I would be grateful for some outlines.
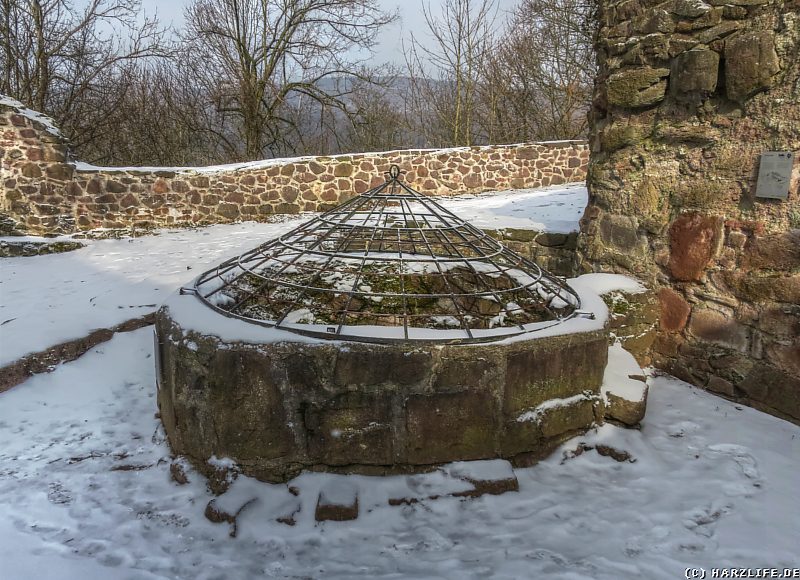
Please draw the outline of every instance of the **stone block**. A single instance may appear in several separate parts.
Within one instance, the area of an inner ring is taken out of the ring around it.
[[[354,391],[339,396],[321,407],[312,405],[306,408],[305,423],[308,430],[308,451],[313,460],[328,465],[352,465],[363,464],[390,465],[394,463],[391,398],[388,394]],[[300,383],[294,387],[303,388]]]
[[[47,166],[45,171],[47,178],[59,181],[68,181],[72,179],[74,168],[72,165],[61,163],[54,163]]]
[[[632,353],[627,351],[620,342],[609,346],[609,363],[605,370],[601,391],[606,404],[603,410],[605,417],[622,423],[629,426],[637,425],[645,415],[648,390],[645,375]]]
[[[774,343],[768,346],[766,350],[768,360],[780,369],[793,376],[800,377],[800,336],[795,335],[793,341],[788,344]]]
[[[230,203],[220,203],[218,206],[216,211],[218,215],[224,218],[231,220],[241,217],[238,205]]]
[[[520,242],[530,242],[537,238],[539,234],[537,231],[529,229],[514,228],[508,227],[499,231],[500,239],[504,240]]]
[[[704,29],[719,25],[721,23],[724,11],[722,7],[715,7],[706,12],[702,16],[689,20],[684,20],[677,23],[676,30],[679,32],[686,33],[690,33],[695,30]]]
[[[767,89],[771,86],[773,77],[780,71],[780,63],[775,48],[775,40],[774,33],[770,31],[759,31],[738,34],[726,40],[725,45],[725,86],[728,98],[734,101],[742,102],[757,92]]]
[[[620,422],[628,426],[634,426],[639,424],[643,419],[646,413],[648,388],[645,384],[642,398],[636,400],[623,397],[611,392],[607,393],[607,404],[605,410],[606,417]]]
[[[647,247],[646,239],[639,236],[638,229],[638,224],[636,218],[622,215],[612,214],[605,214],[599,219],[600,237],[605,245],[623,253],[630,254],[641,254]]]
[[[173,180],[171,183],[171,187],[174,192],[180,193],[184,193],[188,192],[191,188],[187,182],[180,180]]]
[[[444,356],[440,362],[435,374],[434,389],[441,392],[456,391],[485,387],[497,376],[497,368],[493,361],[488,358],[478,358],[467,356],[450,357]]]
[[[735,389],[733,384],[729,381],[715,375],[710,376],[706,385],[706,389],[716,393],[730,397],[735,396]]]
[[[670,253],[668,266],[671,274],[676,279],[682,281],[699,281],[712,258],[717,252],[722,239],[722,230],[723,220],[718,217],[691,212],[683,214],[674,221],[669,229]]]
[[[415,464],[432,464],[450,461],[456,458],[465,460],[490,458],[496,454],[495,442],[497,427],[497,403],[492,396],[484,392],[467,391],[459,393],[410,396],[406,402],[406,427],[408,450],[408,461]]]
[[[692,335],[701,340],[712,343],[742,352],[746,352],[749,346],[749,328],[715,310],[707,308],[695,308],[692,312],[688,330]]]
[[[670,83],[671,93],[679,100],[688,101],[701,99],[716,90],[719,68],[719,56],[715,51],[695,49],[685,52],[677,56],[672,63],[672,72],[670,76]]]
[[[751,399],[789,416],[796,421],[800,420],[800,377],[788,374],[771,365],[765,364],[756,364],[745,379],[737,385]]]
[[[668,9],[675,15],[687,18],[697,18],[709,12],[712,7],[702,0],[673,0],[667,3],[669,7]]]
[[[114,193],[122,193],[127,191],[127,187],[123,184],[117,181],[113,180],[107,180],[105,185],[105,189],[109,192]]]
[[[164,178],[159,178],[154,181],[152,188],[154,194],[163,194],[169,192],[169,184]],[[89,185],[95,181],[96,180],[92,180]]]
[[[325,172],[325,166],[315,161],[311,161],[307,164],[309,169],[314,175],[319,175]]]
[[[358,489],[354,483],[344,478],[338,478],[327,481],[320,491],[315,511],[315,518],[317,522],[328,521],[348,521],[357,519],[359,511]]]
[[[677,292],[669,288],[662,288],[658,293],[658,298],[660,306],[660,329],[669,332],[680,332],[685,328],[691,308],[684,298]]]
[[[362,349],[353,349],[346,351],[340,351],[337,356],[334,371],[334,381],[337,385],[372,388],[383,385],[401,385],[405,386],[421,384],[431,375],[432,360],[429,353],[415,351],[403,352],[388,348],[376,347],[370,350]]]
[[[764,332],[777,337],[784,338],[793,338],[800,337],[800,305],[771,305],[762,310],[758,320],[758,328]]]
[[[500,447],[502,456],[507,457],[512,457],[519,454],[527,453],[539,446],[539,442],[544,439],[541,428],[538,421],[519,421],[515,418],[505,421],[500,436]]]
[[[704,30],[694,35],[694,42],[704,44],[709,44],[713,42],[721,40],[741,28],[742,24],[736,21],[724,21],[719,24],[710,28]]]
[[[668,11],[663,9],[654,9],[639,17],[633,27],[644,34],[652,34],[656,33],[669,34],[675,31],[676,23]]]
[[[625,108],[636,108],[650,106],[662,101],[666,91],[667,83],[665,79],[670,73],[670,69],[662,68],[636,67],[622,70],[611,74],[606,82],[607,100],[610,105]]]
[[[635,123],[635,118],[622,121],[612,122],[601,129],[599,133],[599,137],[602,147],[605,152],[609,153],[622,148],[640,143],[652,130],[652,126],[643,124]]]
[[[348,177],[352,175],[353,171],[353,165],[350,163],[340,163],[334,167],[334,177]]]
[[[269,360],[250,350],[217,350],[215,340],[193,338],[198,350],[187,349],[175,352],[180,359],[170,356],[165,362],[172,381],[161,381],[159,400],[163,415],[170,415],[167,409],[173,409],[174,416],[170,420],[185,437],[180,437],[176,452],[197,458],[213,455],[233,457],[239,461],[271,459],[288,454],[294,449],[294,441],[286,421],[282,395],[271,376]]]
[[[202,176],[194,176],[189,179],[190,184],[194,187],[204,189],[209,187],[210,181],[208,177]]]
[[[762,304],[774,302],[780,302],[792,304],[800,304],[800,275],[757,275],[753,272],[747,272],[739,270],[720,271],[715,277],[715,284],[727,289],[735,296],[741,300]]]
[[[800,268],[800,229],[776,234],[753,237],[746,246],[741,258],[740,265],[747,269],[764,269],[789,271],[795,268]]]
[[[670,43],[668,35],[663,34],[651,34],[639,39],[622,57],[621,61],[622,65],[648,65],[654,62],[663,62],[668,60]]]
[[[552,232],[546,232],[538,235],[535,240],[537,244],[547,247],[557,247],[564,246],[566,243],[568,238],[568,234]]]
[[[21,172],[23,176],[30,179],[34,179],[38,178],[42,176],[42,172],[39,165],[35,163],[26,163],[21,166]]]
[[[568,433],[584,430],[591,426],[595,418],[594,411],[595,400],[590,399],[584,399],[573,404],[561,406],[552,406],[543,411],[539,417],[538,421],[542,434],[546,438],[553,438]]]
[[[488,461],[454,462],[439,469],[448,476],[465,481],[472,485],[473,489],[451,494],[456,497],[478,497],[484,495],[500,495],[505,493],[519,490],[519,484],[511,464],[507,461],[501,460],[488,460]]]
[[[526,350],[509,354],[507,358],[506,381],[503,408],[508,419],[513,419],[522,411],[536,407],[548,400],[559,398],[567,398],[581,393],[586,390],[597,390],[602,382],[603,370],[606,364],[608,352],[606,339],[600,338],[595,340],[572,343],[568,340],[553,344],[548,348]]]

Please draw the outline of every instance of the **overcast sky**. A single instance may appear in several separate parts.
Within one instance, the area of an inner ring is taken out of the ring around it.
[[[417,38],[424,40],[426,29],[422,8],[422,0],[378,0],[378,4],[386,11],[398,10],[400,16],[400,20],[382,33],[380,42],[376,49],[376,63],[392,63],[400,65],[404,63],[401,50],[401,38],[408,38],[409,33],[413,32]],[[183,25],[183,8],[190,0],[142,0],[142,5],[149,15],[156,11],[162,23],[167,24],[171,23],[177,28]],[[500,18],[517,4],[517,0],[497,0]],[[434,14],[438,13],[443,0],[424,0],[429,3]]]

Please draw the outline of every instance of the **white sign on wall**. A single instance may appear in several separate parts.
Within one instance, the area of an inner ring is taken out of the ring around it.
[[[756,191],[756,198],[787,199],[789,188],[793,163],[793,153],[785,151],[766,151],[761,154],[761,158]]]

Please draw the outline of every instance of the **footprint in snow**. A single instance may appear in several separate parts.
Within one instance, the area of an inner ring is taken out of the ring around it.
[[[682,523],[685,528],[703,537],[709,538],[714,535],[717,521],[725,515],[729,514],[734,509],[734,504],[731,502],[714,501],[705,506],[700,506],[684,513],[684,517]]]
[[[713,445],[709,445],[707,449],[711,454],[727,455],[738,464],[744,476],[749,479],[756,480],[760,479],[761,475],[754,457],[749,453],[749,449],[743,446],[732,444],[717,444]]]
[[[49,484],[47,498],[52,503],[58,505],[70,504],[73,500],[72,494],[66,489],[63,486],[60,482],[54,482]]]
[[[637,557],[646,552],[659,552],[664,550],[665,542],[670,537],[670,529],[666,526],[660,525],[656,525],[647,533],[643,535],[636,535],[628,540],[623,551],[629,558]]]
[[[701,430],[700,425],[691,421],[682,421],[670,426],[667,430],[667,435],[673,438],[679,438],[696,433]]]

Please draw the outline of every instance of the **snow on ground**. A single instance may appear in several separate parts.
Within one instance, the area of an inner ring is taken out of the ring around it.
[[[800,504],[795,495],[800,486],[800,427],[717,398],[668,377],[651,378],[648,411],[641,432],[606,425],[568,443],[536,467],[515,470],[521,491],[472,499],[452,497],[398,506],[388,506],[388,498],[416,491],[424,495],[461,490],[452,473],[485,469],[484,465],[459,464],[430,475],[386,478],[350,477],[341,485],[359,488],[361,515],[357,521],[316,523],[312,512],[320,488],[343,476],[304,474],[291,483],[301,491],[296,498],[286,488],[241,477],[219,502],[255,497],[257,501],[239,517],[238,538],[229,537],[229,524],[212,524],[202,515],[211,496],[202,477],[189,470],[190,484],[180,487],[169,479],[169,451],[156,415],[152,328],[114,337],[80,358],[0,394],[0,578],[79,579],[396,578],[682,578],[686,567],[800,568]],[[157,236],[120,240],[88,241],[88,247],[68,254],[2,260],[0,287],[0,364],[146,313],[202,270],[299,224],[303,217],[278,224],[246,224],[164,232]],[[585,200],[573,211],[570,200],[586,193],[582,187],[447,200],[450,209],[484,227],[536,227],[525,216],[536,212],[550,231],[572,231]],[[582,442],[589,446],[601,443],[629,452],[636,462],[619,462],[591,451],[563,459]],[[583,280],[597,290],[609,290],[627,282],[606,276]],[[275,520],[293,513],[297,525],[290,527]]]
[[[474,196],[468,195],[436,199],[457,215],[481,228],[490,229],[512,228],[565,233],[579,230],[579,221],[588,202],[588,194],[585,185],[581,183],[569,184],[544,188],[486,193]]]
[[[211,524],[202,513],[211,497],[199,475],[189,471],[190,484],[181,487],[169,480],[169,452],[156,419],[152,329],[146,328],[114,338],[86,355],[0,395],[0,577],[72,580],[100,579],[377,578],[567,578],[571,579],[682,578],[686,566],[800,568],[800,506],[796,494],[800,486],[800,428],[749,408],[740,407],[667,377],[651,379],[649,408],[641,431],[605,426],[572,441],[536,467],[515,470],[521,491],[472,499],[451,497],[392,507],[385,501],[399,490],[437,484],[435,477],[349,478],[361,491],[361,514],[357,521],[314,523],[313,508],[319,487],[335,475],[304,474],[293,482],[301,491],[296,499],[284,486],[263,484],[241,476],[232,489],[242,498],[257,496],[257,502],[240,516],[238,538],[229,538],[229,524]],[[566,461],[562,452],[575,449],[579,443],[608,445],[629,452],[636,462],[619,462],[589,450]],[[275,520],[299,508],[293,528]]]
[[[217,225],[199,229],[165,230],[156,235],[114,240],[81,240],[87,247],[63,254],[1,259],[0,266],[0,366],[10,363],[31,352],[37,352],[68,340],[84,337],[94,329],[107,328],[154,311],[170,294],[202,272],[228,258],[250,249],[300,224],[307,216],[289,218],[280,223],[262,223],[248,222],[231,225]]]
[[[284,222],[267,224],[251,222],[229,225],[217,225],[199,229],[163,230],[159,235],[117,240],[83,240],[88,246],[68,253],[22,258],[5,258],[0,263],[0,366],[10,363],[29,353],[41,351],[66,341],[83,337],[98,328],[109,328],[124,321],[153,312],[171,293],[203,271],[230,257],[250,249],[297,226],[313,214],[287,217]],[[581,184],[557,187],[497,193],[465,198],[436,198],[458,215],[485,228],[517,227],[567,232],[577,229],[577,220],[586,203],[586,190]],[[524,216],[537,214],[536,220]],[[45,239],[26,237],[28,241]]]

